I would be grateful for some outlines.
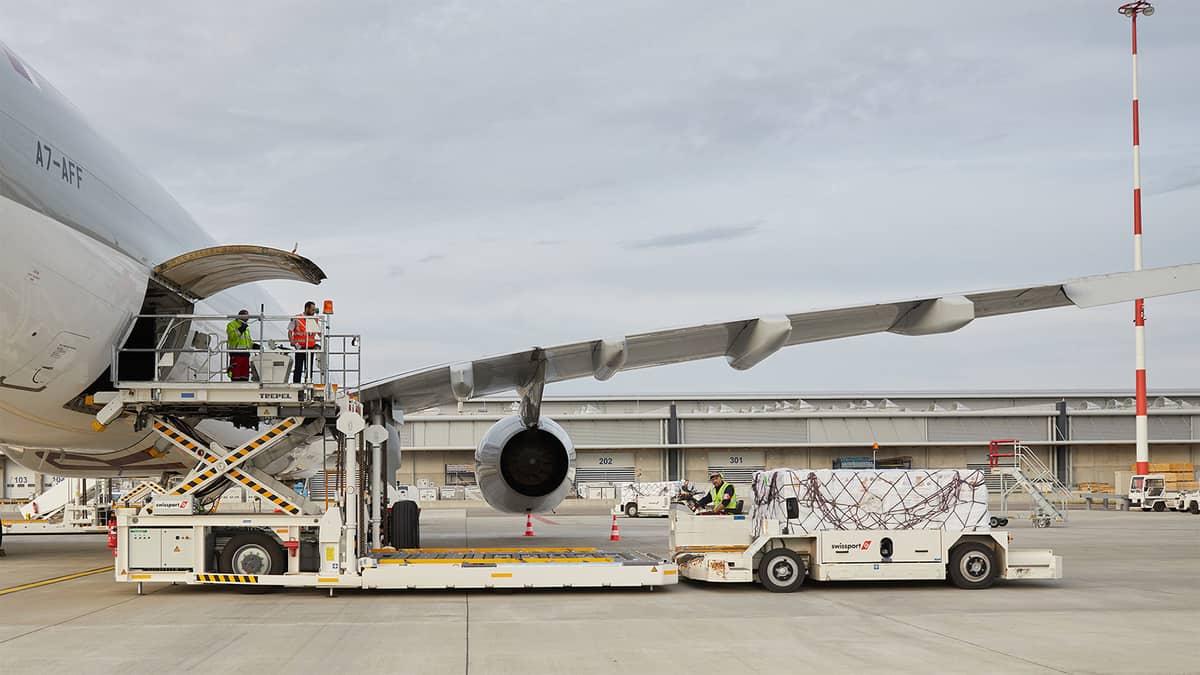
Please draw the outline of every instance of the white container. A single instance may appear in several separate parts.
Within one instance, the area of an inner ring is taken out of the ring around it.
[[[416,492],[418,501],[426,502],[427,501],[436,501],[438,497],[438,491],[436,488],[428,487],[419,487]]]
[[[440,488],[439,498],[442,500],[461,500],[465,499],[465,489],[461,486],[444,486]]]
[[[616,488],[611,486],[601,485],[585,485],[583,496],[586,499],[613,500],[616,498]]]
[[[292,372],[293,362],[293,355],[289,350],[275,349],[265,349],[255,357],[255,365],[262,383],[277,384],[287,383]]]

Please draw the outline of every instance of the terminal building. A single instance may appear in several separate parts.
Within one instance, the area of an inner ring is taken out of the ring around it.
[[[576,482],[580,489],[628,481],[688,480],[703,484],[709,471],[722,471],[732,482],[747,484],[755,470],[778,468],[831,468],[840,460],[869,457],[880,467],[937,468],[982,468],[987,466],[989,441],[1013,438],[1030,447],[1068,486],[1086,482],[1117,484],[1117,472],[1128,471],[1134,460],[1134,399],[1119,392],[1017,392],[1013,393],[759,394],[546,397],[541,413],[558,421],[572,437],[578,454]],[[517,411],[517,397],[487,397],[454,407],[408,413],[400,430],[402,462],[396,473],[397,484],[443,486],[474,485],[474,451],[483,434],[498,420]],[[1200,464],[1200,391],[1167,391],[1150,396],[1149,423],[1152,462]],[[25,500],[53,484],[53,477],[0,461],[1,499]]]
[[[541,413],[558,421],[572,437],[578,454],[576,482],[580,487],[617,482],[685,479],[703,484],[709,471],[721,471],[734,483],[748,483],[755,470],[778,468],[833,468],[839,459],[871,457],[880,467],[937,468],[986,468],[991,439],[1015,439],[1032,448],[1066,485],[1088,482],[1116,484],[1116,472],[1129,470],[1135,459],[1134,400],[1125,392],[1036,392],[851,394],[599,396],[546,397]],[[491,397],[448,408],[432,409],[406,415],[400,436],[404,455],[396,477],[399,484],[452,485],[473,483],[473,450],[487,429],[504,415],[516,414],[517,397]],[[1152,462],[1200,464],[1200,391],[1168,391],[1150,396],[1149,425]]]

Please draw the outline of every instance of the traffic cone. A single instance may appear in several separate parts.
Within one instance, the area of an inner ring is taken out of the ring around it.
[[[614,514],[612,518],[612,525],[611,530],[610,541],[620,541],[620,536],[618,527],[617,516]]]
[[[533,529],[532,523],[532,519],[531,514],[527,513],[527,519],[526,528],[523,536],[530,537],[535,536]]]

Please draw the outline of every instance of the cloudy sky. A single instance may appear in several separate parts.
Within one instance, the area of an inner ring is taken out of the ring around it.
[[[1022,285],[1131,268],[1129,22],[1115,13],[1116,0],[1043,3],[713,1],[258,2],[155,3],[62,0],[6,3],[0,37],[78,105],[97,127],[170,191],[219,241],[291,247],[320,263],[331,278],[319,291],[276,283],[271,291],[289,307],[313,296],[337,299],[337,329],[364,333],[368,374],[375,376],[520,348],[692,323],[947,292]],[[745,374],[716,361],[619,375],[611,381],[560,384],[549,393],[1133,388],[1132,308],[1068,309],[983,321],[947,336],[916,338],[881,335],[786,350]],[[1193,66],[1200,61],[1200,4],[1163,0],[1140,30],[1145,256],[1148,267],[1200,261],[1200,94]],[[1200,297],[1181,296],[1147,303],[1150,389],[1200,386]]]

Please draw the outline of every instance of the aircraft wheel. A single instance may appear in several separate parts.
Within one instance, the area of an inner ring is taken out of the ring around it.
[[[417,503],[409,500],[399,500],[392,505],[390,516],[391,533],[390,542],[393,547],[398,549],[415,548],[420,548],[420,529],[419,516],[420,510]]]

